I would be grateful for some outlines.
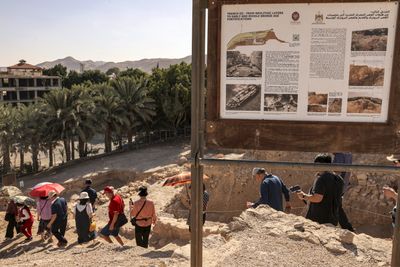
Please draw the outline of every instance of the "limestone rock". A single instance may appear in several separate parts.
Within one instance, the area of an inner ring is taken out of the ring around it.
[[[333,253],[338,254],[342,254],[346,253],[347,250],[342,246],[339,242],[331,240],[331,241],[324,245],[327,250]]]
[[[187,157],[183,156],[182,156],[178,159],[177,163],[180,167],[181,166],[188,162],[188,161]]]
[[[228,224],[229,229],[233,232],[238,231],[240,231],[248,227],[248,225],[244,220],[237,218],[235,218],[232,222]]]
[[[346,230],[341,230],[339,234],[339,238],[340,242],[344,243],[345,244],[353,244],[355,234],[353,232]]]
[[[182,247],[180,247],[175,250],[174,251],[171,257],[174,258],[182,258],[188,260],[190,259],[190,246],[189,244]]]
[[[23,195],[21,191],[21,190],[16,187],[12,186],[5,186],[0,189],[0,211],[2,211],[6,210],[8,203],[11,197],[19,195]]]

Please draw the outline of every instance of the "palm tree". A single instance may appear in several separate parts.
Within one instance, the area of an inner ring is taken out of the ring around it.
[[[27,106],[21,105],[19,109],[20,117],[20,122],[23,126],[21,127],[24,131],[22,135],[21,142],[23,147],[29,147],[32,155],[32,168],[35,173],[39,170],[38,157],[40,150],[42,150],[42,145],[44,138],[44,126],[45,118],[41,104],[32,104]]]
[[[115,91],[121,103],[121,107],[126,111],[127,118],[129,122],[127,131],[128,143],[131,144],[134,129],[144,123],[150,122],[155,114],[155,104],[153,99],[148,96],[149,89],[148,84],[148,79],[144,77],[136,78],[123,77],[112,81],[111,84]]]
[[[47,130],[51,131],[51,135],[54,136],[63,141],[67,161],[71,160],[71,151],[70,142],[73,137],[75,132],[76,118],[76,113],[74,107],[75,98],[73,94],[70,90],[66,89],[61,89],[59,90],[53,90],[48,93],[44,96],[42,100],[44,105],[44,111],[46,114],[46,119],[45,124],[49,129]]]
[[[129,125],[129,121],[127,118],[125,110],[122,108],[120,99],[116,95],[112,88],[105,84],[101,84],[103,85],[95,87],[96,93],[95,101],[96,105],[96,115],[104,133],[105,152],[108,153],[112,151],[112,136],[113,132],[119,133],[125,127]]]
[[[96,107],[92,93],[91,88],[86,86],[73,86],[72,90],[75,99],[74,106],[76,116],[75,127],[75,131],[78,138],[78,145],[79,157],[86,157],[87,153],[87,142],[95,135],[96,131],[96,126],[97,122],[95,114]]]
[[[10,105],[0,104],[0,147],[3,159],[3,172],[8,173],[11,169],[10,154],[10,150],[12,145],[15,141],[15,135],[17,116],[16,108],[14,108]]]

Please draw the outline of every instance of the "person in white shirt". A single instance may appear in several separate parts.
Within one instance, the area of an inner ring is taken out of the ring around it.
[[[81,244],[89,241],[95,239],[95,232],[90,232],[90,226],[92,222],[93,215],[94,215],[92,206],[89,200],[89,196],[87,192],[81,192],[79,199],[79,203],[77,204],[73,210],[75,215],[76,228],[78,236],[78,243]]]

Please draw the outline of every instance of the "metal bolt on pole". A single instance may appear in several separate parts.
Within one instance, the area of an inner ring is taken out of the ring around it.
[[[202,217],[203,195],[202,188],[203,181],[202,168],[200,159],[203,155],[204,110],[204,78],[205,38],[205,10],[206,6],[204,0],[193,0],[192,27],[192,77],[191,100],[191,178],[192,182],[191,193],[191,210],[190,215],[191,237],[191,251],[190,255],[191,267],[202,267],[202,236],[203,232]]]

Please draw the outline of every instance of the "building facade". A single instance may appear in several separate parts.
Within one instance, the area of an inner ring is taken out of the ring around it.
[[[27,64],[23,59],[18,64],[8,67],[6,72],[0,72],[0,103],[9,103],[15,105],[19,103],[34,103],[47,92],[53,89],[61,88],[61,78],[57,76],[49,76],[43,75],[43,69],[33,65]]]

